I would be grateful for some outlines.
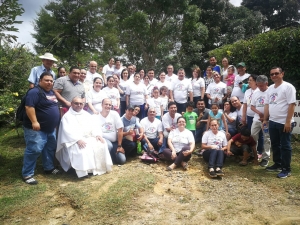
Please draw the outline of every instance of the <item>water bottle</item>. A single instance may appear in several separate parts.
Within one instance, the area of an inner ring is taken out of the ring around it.
[[[138,154],[142,154],[142,149],[141,142],[139,141],[137,141],[137,152]]]

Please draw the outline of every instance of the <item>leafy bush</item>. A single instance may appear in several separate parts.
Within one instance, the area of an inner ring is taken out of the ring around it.
[[[0,46],[0,125],[7,123],[11,124],[14,120],[15,111],[20,102],[21,98],[25,94],[29,87],[27,79],[30,73],[30,69],[35,65],[40,64],[32,53],[30,53],[28,49],[24,48],[24,45],[17,45],[13,47],[8,44],[4,42],[4,44]]]
[[[299,65],[300,47],[300,28],[285,28],[277,31],[274,30],[258,35],[252,39],[239,41],[231,45],[226,45],[209,52],[210,56],[215,55],[220,62],[223,57],[227,57],[230,63],[235,65],[243,60],[246,64],[248,73],[261,74],[268,75],[272,67],[277,66],[281,67],[285,72],[285,80],[291,83],[295,86],[296,90],[300,90],[300,69]],[[300,93],[298,92],[298,98]]]

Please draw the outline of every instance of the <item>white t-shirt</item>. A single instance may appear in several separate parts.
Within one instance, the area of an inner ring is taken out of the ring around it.
[[[267,91],[268,92],[266,104],[269,104],[269,113],[270,115],[269,120],[282,124],[285,124],[288,111],[288,107],[290,103],[291,104],[296,103],[296,91],[295,87],[291,84],[287,82],[283,81],[281,85],[276,88],[275,89],[274,84],[269,87]],[[293,123],[294,119],[292,116],[292,121]]]
[[[162,118],[162,122],[163,126],[164,129],[174,127],[172,128],[176,128],[177,126],[177,119],[182,116],[181,114],[177,113],[175,113],[174,119],[169,115],[169,111],[168,113],[164,114]]]
[[[256,92],[260,90],[257,88],[254,90],[250,88],[251,89],[247,89],[244,95],[243,103],[246,103],[247,104],[247,108],[246,112],[247,116],[254,117],[255,114],[256,113],[251,110],[251,103],[253,95]]]
[[[257,110],[263,114],[264,114],[264,107],[266,103],[267,95],[268,95],[267,90],[263,92],[259,90],[257,92],[253,93],[251,103],[251,105],[255,106],[256,110]],[[253,120],[254,121],[259,122],[260,120],[259,114],[255,113]]]
[[[219,131],[217,132],[219,133],[215,134],[210,130],[206,132],[203,135],[202,139],[202,143],[205,143],[207,145],[216,145],[220,147],[218,148],[221,148],[227,145],[227,140],[224,132]]]
[[[149,97],[152,96],[152,91],[154,87],[154,85],[150,83],[147,85],[144,84],[146,88],[147,92],[147,94]]]
[[[235,129],[236,128],[236,124],[237,112],[235,111],[236,112],[231,112],[228,114],[228,118],[229,117],[233,119],[235,120],[231,123],[228,121],[226,117],[225,118],[227,123],[228,129],[231,128]]]
[[[239,83],[246,79],[251,75],[247,73],[246,72],[243,76],[237,75],[235,77],[234,84],[234,88],[233,88],[231,96],[235,96],[239,98],[240,101],[243,101],[244,97],[244,94],[239,86]]]
[[[117,130],[124,127],[120,117],[118,113],[115,111],[111,110],[107,116],[108,117],[103,117],[100,113],[99,115],[100,125],[102,130],[103,136],[103,137],[112,142],[116,142],[117,140]]]
[[[163,96],[165,97],[160,96],[162,103],[163,107],[163,111],[168,111],[168,103],[169,99],[168,96]]]
[[[157,116],[161,116],[161,107],[163,106],[162,99],[159,97],[155,99],[154,97],[152,98],[148,98],[147,101],[148,105],[149,103],[149,108],[152,107],[155,109],[156,115]]]
[[[103,111],[102,110],[102,100],[108,97],[104,91],[102,90],[101,90],[98,92],[97,92],[93,89],[87,93],[86,103],[92,103],[93,107],[99,112]],[[89,109],[88,108],[88,112],[92,113],[93,112]]]
[[[121,73],[124,68],[120,67],[119,69],[115,68],[114,69],[114,73],[112,74],[115,74],[119,76],[120,77],[121,77]]]
[[[162,83],[163,82],[159,81],[155,84],[156,88],[157,86],[159,90],[162,86],[166,86],[168,89],[169,91],[171,88],[171,82],[170,82],[166,80]]]
[[[191,80],[193,91],[193,97],[197,97],[201,96],[201,90],[200,90],[203,86],[205,89],[205,83],[203,78],[199,77],[198,80],[194,79]]]
[[[88,70],[86,76],[85,81],[88,81],[90,84],[90,89],[93,89],[93,82],[96,77],[99,77],[102,81],[102,85],[103,83],[103,77],[98,73],[97,72],[95,73],[94,74],[89,71]]]
[[[146,117],[142,119],[140,123],[144,130],[145,134],[148,137],[146,138],[152,139],[156,138],[158,135],[158,133],[163,131],[162,124],[162,123],[159,119],[155,118],[154,117],[154,121],[152,122],[149,121],[148,117]]]
[[[240,122],[242,118],[243,112],[243,103],[240,109],[241,110],[236,109],[238,122]]]
[[[156,83],[159,81],[155,78],[151,79],[153,80],[148,80],[150,81],[148,82],[154,86],[156,86]]]
[[[102,72],[106,75],[106,79],[107,78],[113,75],[115,70],[115,66],[114,65],[111,67],[110,68],[109,64],[106,64],[103,68]]]
[[[133,82],[127,86],[126,92],[126,96],[127,95],[131,96],[129,100],[131,105],[141,105],[145,103],[145,95],[147,95],[146,85],[139,83],[138,85]]]
[[[121,96],[120,100],[122,101],[126,101],[126,90],[131,81],[127,80],[125,81],[121,79],[120,82],[119,87],[120,85],[120,88],[124,91],[124,95],[122,96]]]
[[[177,79],[173,81],[171,89],[173,92],[173,96],[175,101],[178,103],[182,104],[187,102],[187,100],[188,92],[192,92],[193,91],[191,83],[191,81],[187,79],[184,79],[182,80]]]
[[[171,83],[179,78],[178,77],[176,74],[172,74],[172,76],[170,76],[167,74],[166,73],[165,80]]]
[[[225,83],[220,81],[219,83],[211,83],[209,84],[205,93],[210,94],[211,98],[213,99],[217,98],[221,99],[216,103],[220,104],[222,103],[222,99],[227,92],[227,87]],[[210,99],[209,100],[209,104],[216,102]]]
[[[171,131],[168,137],[171,141],[173,145],[176,152],[177,153],[181,151],[184,146],[189,145],[189,143],[191,143],[195,142],[194,137],[191,131],[184,129],[184,131],[180,132],[177,127],[176,129]]]
[[[114,106],[118,105],[117,104],[118,99],[120,99],[120,94],[118,89],[114,87],[112,88],[106,87],[102,89],[106,94],[111,101],[112,101],[112,105]]]

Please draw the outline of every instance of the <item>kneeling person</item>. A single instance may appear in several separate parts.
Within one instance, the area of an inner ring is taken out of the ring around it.
[[[251,134],[250,130],[245,127],[241,129],[241,132],[232,137],[228,142],[227,148],[228,154],[229,155],[234,155],[238,156],[240,155],[244,157],[240,163],[239,161],[239,165],[244,166],[248,164],[247,160],[249,159],[251,151],[253,153],[255,166],[256,164],[257,166],[258,162],[256,147],[256,143]]]
[[[78,177],[84,177],[91,173],[95,175],[100,175],[112,170],[112,162],[111,157],[104,139],[103,140],[101,130],[99,126],[95,126],[98,118],[89,114],[89,113],[83,110],[84,103],[82,98],[76,97],[72,100],[70,109],[62,118],[58,135],[58,141],[57,145],[56,156],[62,167],[67,172],[72,166],[76,171]]]

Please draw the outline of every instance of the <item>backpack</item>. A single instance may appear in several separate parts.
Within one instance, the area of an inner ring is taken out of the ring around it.
[[[29,91],[33,89],[29,89],[23,97],[22,96],[21,102],[16,111],[15,117],[16,121],[16,125],[17,125],[23,122],[24,117],[26,114],[25,104],[26,102],[26,97]],[[39,96],[40,96],[44,94],[43,90],[38,86],[37,86],[33,88],[38,88],[39,90],[39,94],[38,92]]]

